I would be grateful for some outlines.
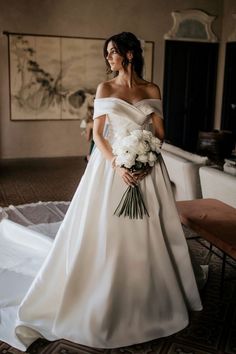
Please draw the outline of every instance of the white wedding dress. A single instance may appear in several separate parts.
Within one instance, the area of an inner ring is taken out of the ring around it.
[[[40,336],[52,340],[63,338],[92,347],[105,348],[121,347],[173,334],[189,324],[188,310],[201,310],[202,306],[195,280],[185,239],[176,209],[167,172],[162,159],[155,165],[150,174],[139,183],[149,215],[141,219],[132,219],[112,215],[127,187],[119,175],[112,169],[110,164],[96,147],[93,153],[63,221],[57,233],[55,241],[51,242],[48,236],[4,219],[0,224],[0,244],[4,260],[0,274],[1,288],[0,297],[0,339],[9,343],[19,349],[24,350]],[[102,115],[108,115],[104,133],[111,144],[115,141],[117,134],[148,127],[151,112],[157,112],[161,116],[161,101],[156,99],[144,99],[133,105],[118,98],[95,99],[94,118],[98,119]],[[20,267],[16,276],[15,267]]]

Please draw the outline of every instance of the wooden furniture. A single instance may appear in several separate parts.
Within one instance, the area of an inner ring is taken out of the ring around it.
[[[212,246],[213,246],[222,251],[223,256],[222,257],[221,286],[221,291],[223,288],[223,283],[225,279],[225,270],[226,258],[227,256],[236,261],[236,209],[216,199],[196,199],[196,200],[176,202],[181,221],[184,225],[195,231],[202,238],[210,243],[210,252],[212,252]]]

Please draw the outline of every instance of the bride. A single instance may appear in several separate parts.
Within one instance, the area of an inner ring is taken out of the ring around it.
[[[191,264],[188,249],[176,209],[167,172],[162,158],[151,168],[134,173],[127,169],[118,165],[112,150],[112,146],[120,133],[129,133],[137,129],[147,129],[151,124],[154,135],[162,141],[164,137],[160,92],[157,86],[142,79],[143,60],[140,42],[132,33],[122,32],[106,40],[104,47],[105,60],[110,71],[114,73],[114,78],[98,86],[94,107],[94,128],[93,132],[96,148],[92,154],[84,174],[51,248],[43,235],[37,235],[21,226],[15,228],[11,238],[24,239],[29,233],[30,242],[37,242],[37,258],[42,259],[47,255],[37,274],[25,287],[24,291],[15,303],[8,305],[6,300],[0,313],[0,338],[23,351],[40,336],[50,340],[64,338],[74,342],[97,348],[110,348],[126,346],[170,335],[186,327],[189,323],[188,310],[201,310],[202,306]],[[149,216],[145,215],[142,219],[135,219],[114,215],[114,211],[128,186],[138,185],[141,191]],[[31,266],[26,260],[22,274],[26,274]],[[12,224],[4,227],[4,234],[12,232]],[[23,253],[27,254],[27,249],[32,246],[23,242]],[[15,294],[17,290],[17,283],[9,285]]]

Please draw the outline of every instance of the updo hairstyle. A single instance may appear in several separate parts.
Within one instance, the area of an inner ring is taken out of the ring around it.
[[[127,68],[129,61],[126,54],[130,51],[133,53],[132,64],[134,70],[138,76],[138,77],[142,78],[143,67],[144,63],[142,52],[141,43],[133,33],[129,32],[123,32],[112,36],[105,41],[104,46],[103,53],[104,51],[104,56],[107,68],[107,73],[111,73],[110,65],[107,59],[108,51],[107,53],[108,42],[112,42],[117,51],[123,58],[123,62],[122,64],[124,68]],[[116,71],[115,76],[119,75]]]

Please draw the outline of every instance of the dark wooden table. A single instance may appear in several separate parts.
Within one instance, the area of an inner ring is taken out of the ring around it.
[[[195,199],[197,200],[181,201],[176,202],[182,224],[188,227],[197,233],[202,239],[207,240],[210,244],[210,252],[212,252],[212,246],[213,246],[222,251],[222,261],[221,284],[221,290],[223,287],[223,283],[225,279],[225,265],[227,256],[236,261],[236,209],[216,199]]]

